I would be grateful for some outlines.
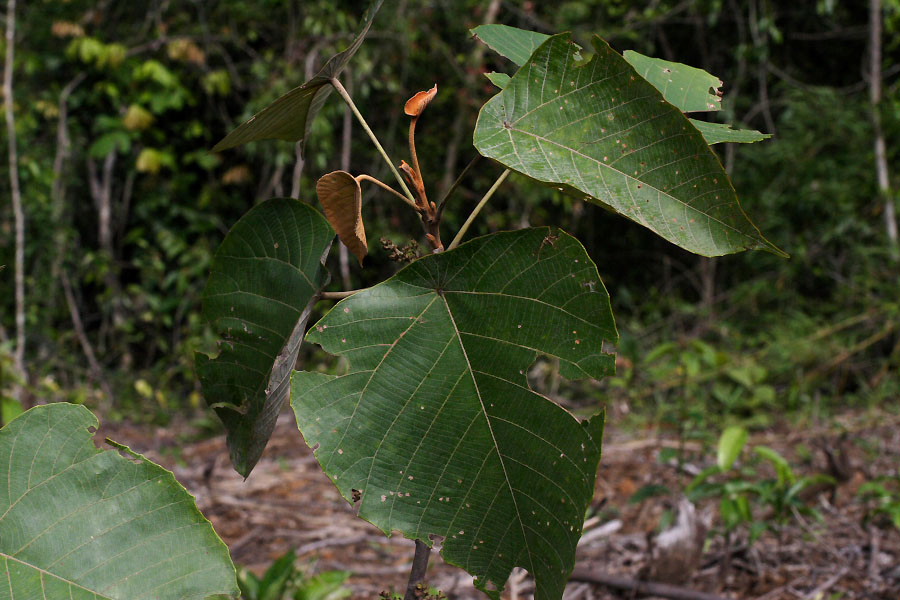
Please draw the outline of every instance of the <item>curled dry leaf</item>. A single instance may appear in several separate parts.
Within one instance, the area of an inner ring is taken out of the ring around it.
[[[418,92],[407,101],[404,108],[405,114],[414,117],[418,117],[435,96],[437,92],[437,83],[430,90]]]
[[[335,171],[321,177],[317,183],[317,192],[319,199],[323,206],[326,218],[337,233],[340,239],[357,258],[361,264],[367,253],[367,241],[361,214],[361,207],[362,195],[359,182],[351,175],[344,171]]]

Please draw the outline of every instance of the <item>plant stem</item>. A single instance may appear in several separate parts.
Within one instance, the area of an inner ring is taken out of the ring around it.
[[[498,178],[484,196],[469,216],[447,249],[451,250],[458,246],[471,224],[491,197],[510,174],[512,170],[506,169]]]
[[[364,130],[365,130],[394,175],[404,192],[407,198],[415,205],[415,199],[394,164],[357,108],[349,94],[337,78],[333,78],[329,81],[335,89],[341,96],[350,108]]]
[[[401,194],[388,185],[373,177],[365,174],[362,174],[355,177],[356,181],[367,181],[375,184],[396,196],[414,208],[418,212],[421,208],[411,201],[405,196]]]
[[[431,549],[423,540],[415,539],[415,552],[405,595],[403,600],[417,600],[416,588],[420,582],[424,580],[428,564]]]
[[[436,218],[440,222],[444,208],[449,198],[452,194],[459,186],[464,178],[473,167],[481,160],[482,157],[479,153],[464,169],[449,188],[447,190],[437,204]]]
[[[419,116],[414,116],[411,121],[409,128],[409,140],[408,140],[413,169],[421,181],[425,181],[422,177],[415,144],[415,132],[416,126]]]
[[[362,288],[364,289],[349,290],[345,291],[329,292],[324,292],[324,291],[320,293],[320,298],[326,300],[338,300],[346,298],[364,290],[369,288]]]

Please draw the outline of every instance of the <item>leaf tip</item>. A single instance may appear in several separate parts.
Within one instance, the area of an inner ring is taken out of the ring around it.
[[[231,136],[227,136],[221,140],[215,145],[212,148],[209,152],[212,153],[216,153],[224,151],[233,147],[234,146],[228,143],[228,138]]]

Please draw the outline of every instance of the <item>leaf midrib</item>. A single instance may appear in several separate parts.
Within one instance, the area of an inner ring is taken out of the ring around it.
[[[522,535],[523,543],[527,550],[526,555],[529,561],[529,572],[535,573],[534,565],[523,518],[519,507],[515,489],[512,485],[502,452],[492,425],[490,416],[484,403],[477,379],[474,375],[475,371],[470,360],[458,326],[446,298],[441,297],[452,325],[454,334],[459,344],[469,374],[475,389],[477,398],[496,453],[503,472],[505,482],[510,494]]]

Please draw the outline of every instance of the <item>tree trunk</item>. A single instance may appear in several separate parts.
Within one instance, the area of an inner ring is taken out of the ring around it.
[[[898,229],[895,204],[891,194],[885,137],[881,121],[882,81],[882,0],[870,0],[869,78],[870,103],[874,137],[875,164],[879,197],[882,203],[886,229],[892,255],[896,258],[900,255],[900,245],[898,245]]]
[[[14,367],[19,377],[25,380],[27,376],[24,359],[26,338],[25,323],[25,280],[24,276],[25,228],[25,218],[18,173],[17,139],[15,127],[13,84],[14,53],[16,20],[16,0],[8,0],[6,20],[6,48],[3,87],[8,144],[8,153],[11,193],[14,216],[15,240],[15,310],[16,342],[14,354]],[[24,402],[24,387],[16,385],[15,396],[20,402]]]
[[[109,296],[109,311],[104,313],[100,328],[98,347],[101,355],[117,345],[115,334],[124,327],[126,320],[123,301],[123,294],[119,276],[119,261],[114,242],[114,223],[113,188],[115,167],[117,160],[117,153],[114,149],[104,159],[102,169],[99,173],[93,159],[89,157],[87,161],[90,189],[98,217],[97,236],[101,254],[108,262],[104,276],[104,280]],[[122,351],[121,366],[128,369],[133,362],[133,357],[126,343]]]

